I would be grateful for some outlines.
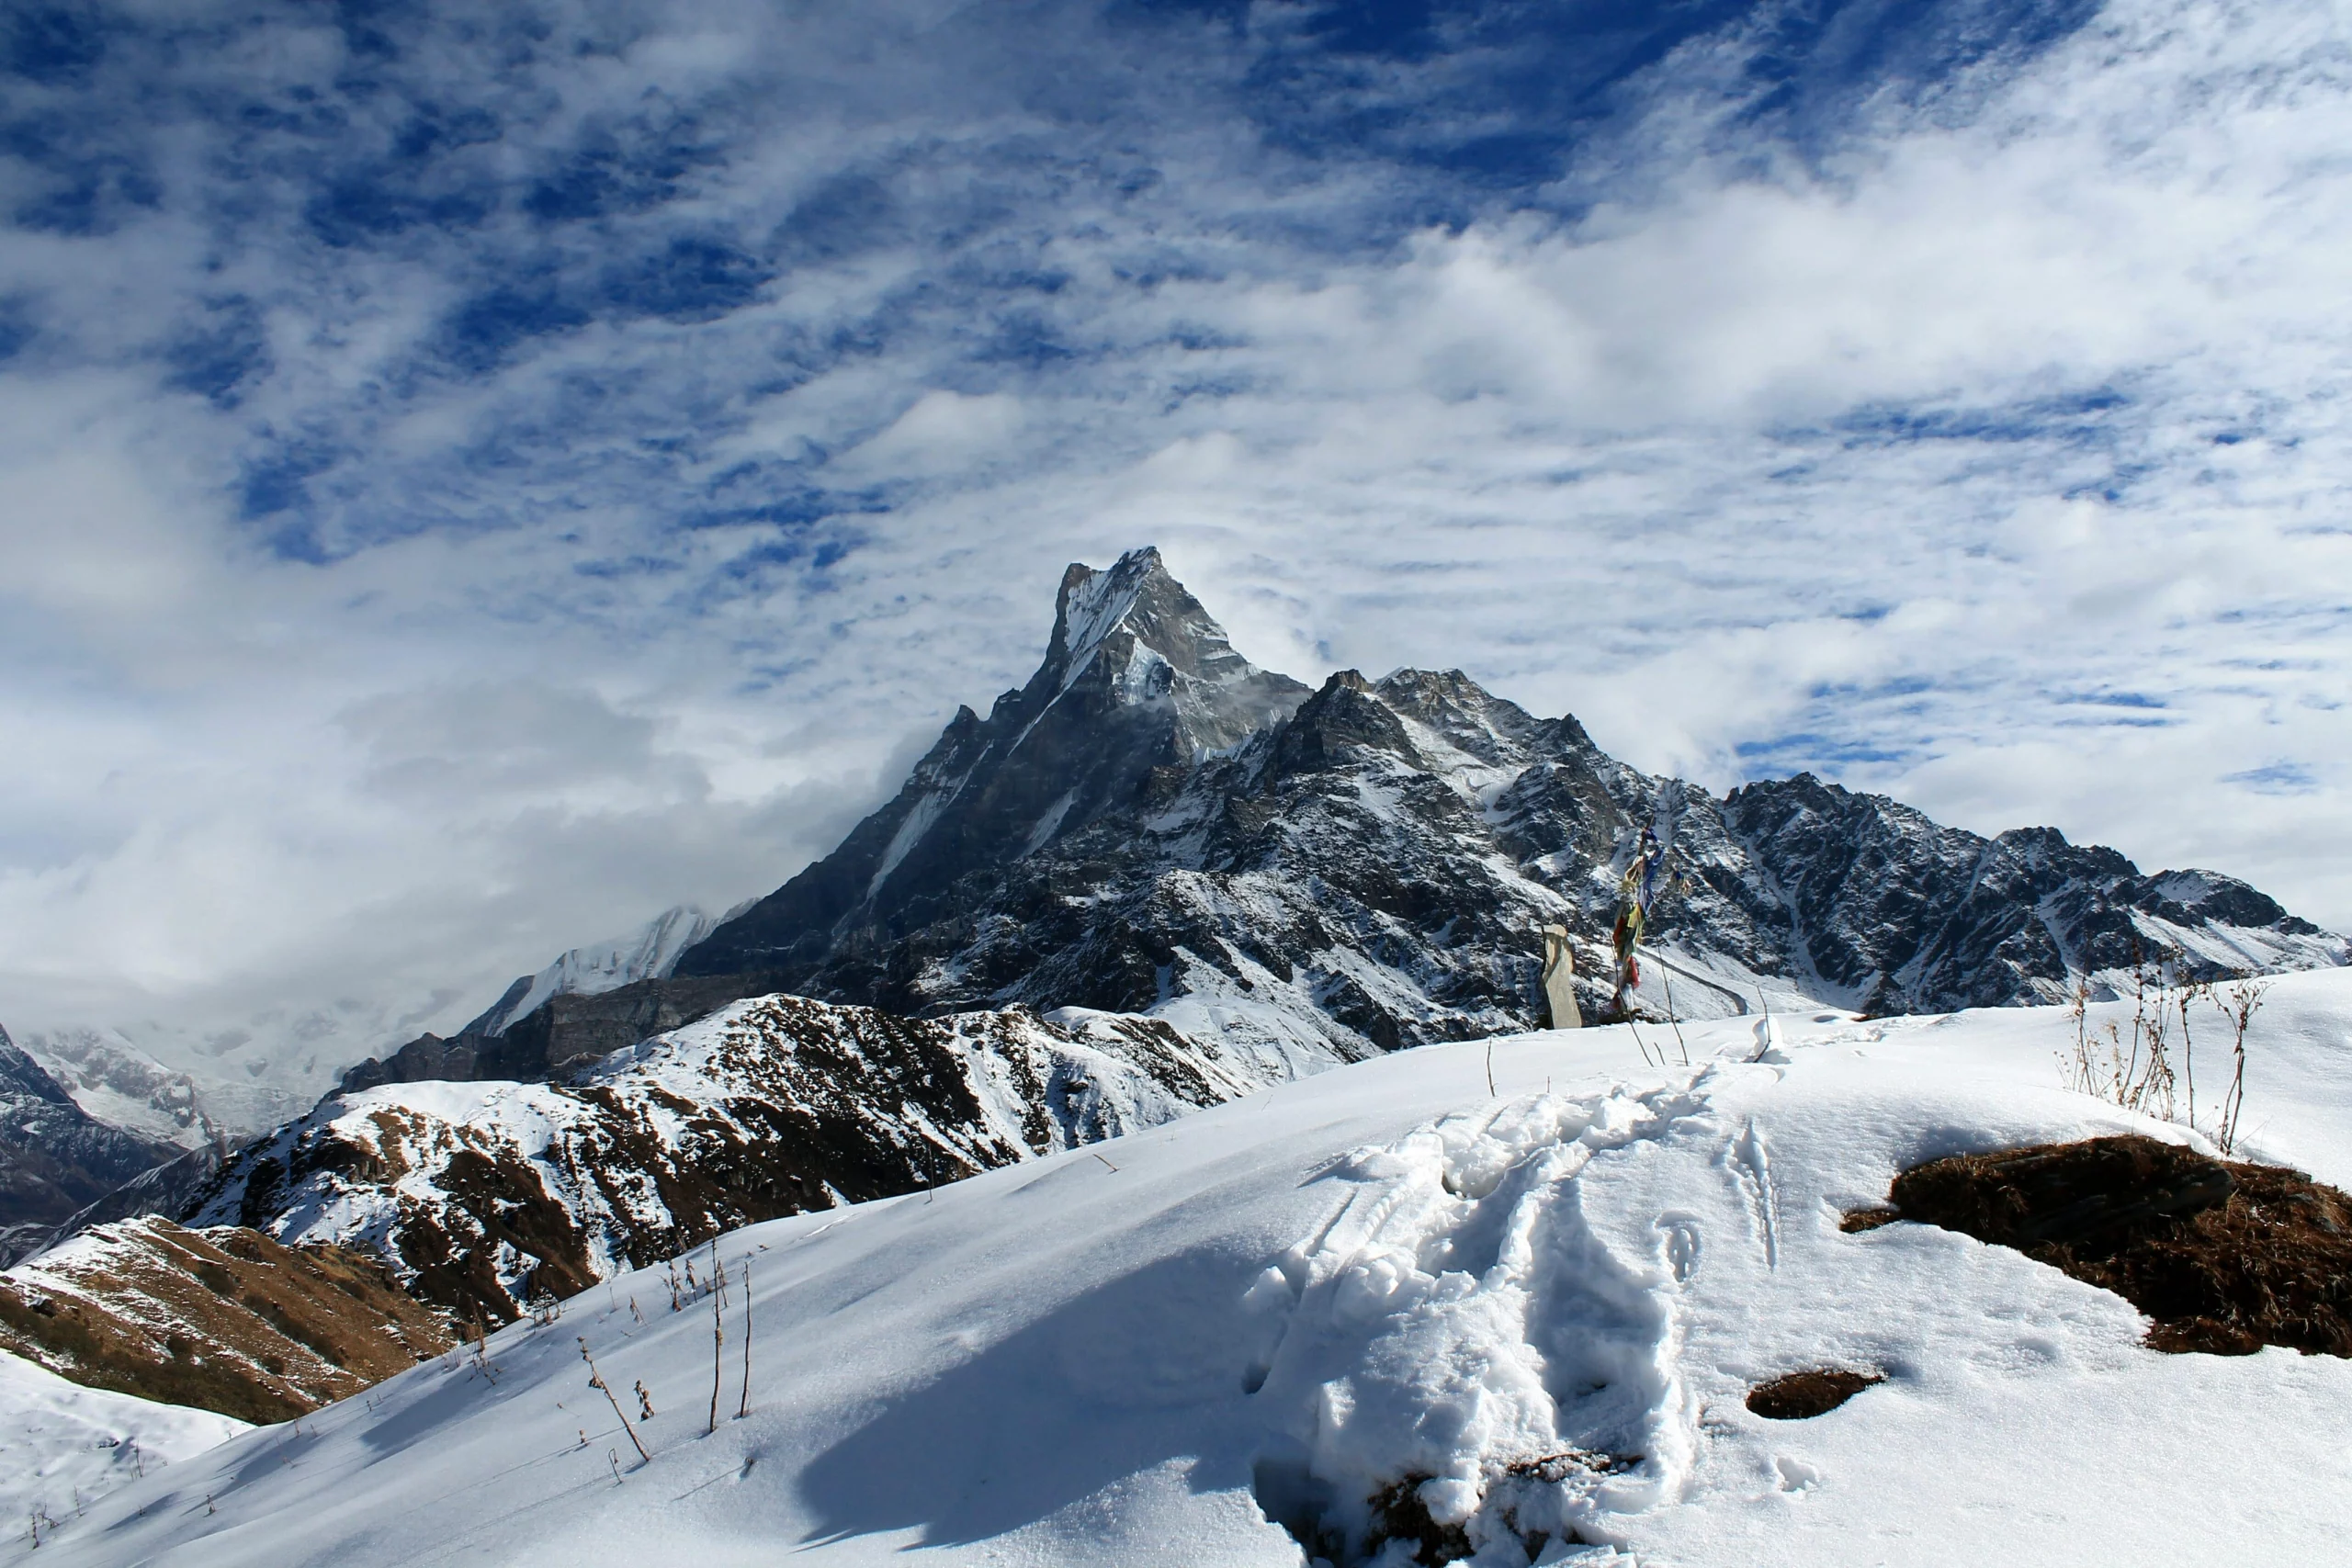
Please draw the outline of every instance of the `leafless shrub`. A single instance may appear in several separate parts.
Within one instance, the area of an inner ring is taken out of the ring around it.
[[[2089,1014],[2091,983],[2088,975],[2076,976],[2067,999],[2074,1040],[2060,1061],[2065,1087],[2126,1109],[2199,1129],[2194,1072],[2192,1020],[2199,1003],[2214,1006],[2233,1032],[2233,1076],[2218,1109],[2216,1141],[2224,1155],[2233,1150],[2243,1105],[2245,1035],[2267,989],[2267,983],[2246,976],[2221,993],[2210,981],[2173,980],[2164,966],[2136,951],[2130,981],[2133,1010],[2127,1028],[2112,1019],[2095,1028]]]
[[[2167,1120],[2175,1119],[2177,1079],[2171,1055],[2172,1007],[2164,970],[2135,948],[2131,981],[2134,1004],[2128,1040],[2114,1020],[2094,1029],[2087,1011],[2091,1000],[2089,976],[2077,976],[2070,996],[2069,1012],[2075,1033],[2071,1055],[2062,1062],[2067,1087],[2127,1109]]]
[[[2244,1102],[2246,1033],[2268,990],[2268,983],[2247,978],[2235,983],[2217,1002],[2233,1032],[2232,1082],[2224,1095],[2217,1141],[2224,1155],[2233,1152]]]

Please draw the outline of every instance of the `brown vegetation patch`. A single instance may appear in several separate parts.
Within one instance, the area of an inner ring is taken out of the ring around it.
[[[2155,1321],[2146,1342],[2157,1350],[2245,1354],[2267,1345],[2352,1357],[2352,1197],[2285,1168],[2217,1160],[2182,1146],[2132,1134],[1948,1158],[1920,1166],[1897,1177],[1890,1195],[1901,1216],[2008,1247],[2123,1297]]]
[[[1420,1495],[1420,1486],[1432,1477],[1410,1474],[1380,1489],[1368,1500],[1372,1520],[1364,1540],[1364,1558],[1376,1558],[1391,1540],[1408,1543],[1414,1562],[1432,1568],[1471,1557],[1474,1551],[1462,1524],[1440,1524],[1432,1518]]]
[[[1803,1371],[1775,1378],[1752,1389],[1746,1401],[1747,1409],[1758,1416],[1774,1420],[1812,1419],[1841,1405],[1863,1389],[1885,1382],[1883,1374],[1842,1369],[1826,1368]]]
[[[1571,1449],[1549,1455],[1514,1461],[1504,1467],[1504,1474],[1510,1478],[1557,1484],[1577,1474],[1606,1475],[1621,1473],[1639,1464],[1644,1456]]]
[[[454,1339],[445,1320],[404,1293],[383,1263],[332,1246],[288,1248],[252,1230],[224,1227],[195,1231],[149,1217],[98,1228],[66,1250],[0,1276],[0,1346],[83,1384],[214,1411],[259,1424],[285,1420],[357,1392],[452,1346]]]

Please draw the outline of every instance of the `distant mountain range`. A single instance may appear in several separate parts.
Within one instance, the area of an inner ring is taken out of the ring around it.
[[[0,1268],[8,1265],[44,1241],[55,1226],[147,1170],[174,1157],[178,1151],[96,1120],[78,1105],[62,1085],[0,1031]]]
[[[2343,964],[2352,949],[2241,881],[2208,870],[2143,874],[2120,853],[2033,828],[1985,839],[1807,774],[1714,795],[1683,781],[1645,774],[1602,753],[1574,717],[1536,718],[1456,671],[1337,672],[1317,689],[1252,666],[1148,548],[1064,575],[1048,653],[1033,679],[980,715],[961,708],[894,799],[786,886],[673,948],[693,912],[673,911],[638,944],[663,960],[596,992],[536,976],[452,1042],[428,1036],[346,1077],[346,1084],[559,1070],[745,996],[782,991],[922,1017],[1011,1004],[1150,1013],[1196,1038],[1240,1036],[1312,1062],[1543,1025],[1539,928],[1558,921],[1573,933],[1587,1008],[1604,1000],[1617,881],[1644,825],[1671,849],[1684,886],[1658,912],[1640,1004],[1653,1015],[1714,1016],[1750,1010],[1762,991],[1884,1014],[2058,1001],[2077,974],[2111,985],[2140,958],[2196,977]]]
[[[1337,672],[1317,688],[1253,667],[1150,549],[1064,575],[1045,662],[982,716],[961,708],[894,798],[783,887],[719,919],[681,907],[630,937],[567,953],[449,1038],[427,1034],[345,1073],[340,1090],[209,1172],[199,1155],[89,1213],[87,1221],[157,1207],[177,1217],[377,1253],[417,1295],[450,1312],[512,1318],[536,1292],[567,1292],[754,1219],[909,1190],[1101,1138],[1385,1050],[1543,1027],[1541,928],[1569,930],[1586,1010],[1603,1005],[1618,880],[1645,827],[1670,850],[1678,887],[1657,912],[1636,1008],[1653,1017],[1718,1018],[1774,1002],[1891,1013],[2058,1001],[2077,976],[2111,987],[2142,961],[2197,978],[2344,964],[2352,949],[2240,881],[2206,870],[2143,874],[2124,856],[2035,828],[1985,839],[1807,775],[1715,795],[1607,757],[1573,717],[1536,718],[1456,671]],[[168,1151],[148,1147],[119,1161],[140,1169]]]

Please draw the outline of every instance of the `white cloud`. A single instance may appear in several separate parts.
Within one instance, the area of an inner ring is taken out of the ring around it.
[[[968,396],[947,390],[927,390],[883,431],[837,459],[828,468],[854,481],[934,477],[965,469],[1001,453],[1024,423],[1021,399],[1004,392]]]

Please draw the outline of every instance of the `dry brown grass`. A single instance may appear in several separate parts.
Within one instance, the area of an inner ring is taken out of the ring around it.
[[[381,1262],[333,1247],[289,1247],[242,1226],[192,1230],[153,1217],[103,1226],[90,1234],[93,1244],[0,1276],[0,1346],[84,1384],[215,1411],[259,1424],[284,1420],[349,1395],[451,1347],[456,1338],[441,1315],[406,1295]]]

